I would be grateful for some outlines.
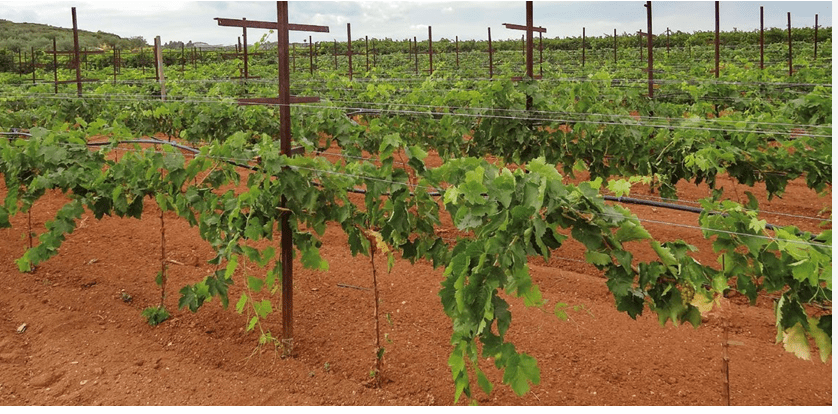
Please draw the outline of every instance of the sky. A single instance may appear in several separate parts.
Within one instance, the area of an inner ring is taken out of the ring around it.
[[[290,32],[291,42],[301,42],[311,36],[313,41],[345,41],[347,37],[346,23],[350,23],[353,41],[365,36],[400,40],[408,38],[428,39],[428,25],[432,26],[432,38],[486,40],[487,28],[491,27],[493,39],[519,38],[523,32],[504,28],[503,23],[525,24],[525,1],[412,1],[404,2],[380,1],[289,1],[289,23],[309,24],[329,26],[330,33]],[[204,42],[215,45],[234,45],[243,32],[238,28],[218,26],[215,17],[269,21],[276,21],[276,1],[207,1],[197,2],[175,1],[145,1],[125,2],[103,1],[0,1],[0,18],[17,22],[39,23],[68,28],[72,28],[71,7],[76,7],[79,30],[111,32],[122,37],[142,36],[150,44],[158,34],[162,41]],[[588,36],[610,35],[614,31],[632,33],[646,28],[646,12],[643,1],[534,1],[534,25],[547,28],[546,38],[580,36],[584,26]],[[764,6],[765,27],[787,27],[787,12],[791,12],[793,27],[813,27],[815,14],[819,15],[819,26],[832,26],[832,1],[721,1],[720,6],[720,26],[723,31],[738,30],[751,31],[759,28],[759,7]],[[714,29],[714,1],[653,1],[653,33],[663,33],[667,27],[674,31],[709,31]],[[248,44],[258,40],[269,30],[248,28]],[[275,32],[266,39],[276,41]]]

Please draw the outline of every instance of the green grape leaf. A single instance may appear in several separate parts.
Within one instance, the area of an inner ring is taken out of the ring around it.
[[[240,298],[237,302],[235,308],[236,312],[240,314],[242,313],[247,302],[248,298],[248,297],[246,293],[242,293],[242,294]]]
[[[265,283],[263,280],[257,277],[252,276],[248,276],[247,279],[247,284],[249,289],[255,292],[260,292],[262,289]]]
[[[825,331],[821,326],[821,319],[829,318],[829,328],[831,328],[831,315],[825,315],[818,318],[809,317],[809,323],[810,333],[816,344],[819,350],[820,358],[825,364],[831,354],[831,331]]]
[[[794,326],[783,331],[783,345],[785,350],[792,353],[799,358],[806,360],[810,360],[810,346],[805,334],[805,330],[801,323],[796,323]]]
[[[524,395],[530,388],[529,384],[538,385],[540,382],[540,370],[537,366],[536,359],[524,353],[519,354],[514,353],[508,357],[503,377],[503,382],[509,385],[518,396]]]

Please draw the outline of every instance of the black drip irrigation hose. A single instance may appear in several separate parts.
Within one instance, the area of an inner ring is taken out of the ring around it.
[[[706,212],[706,209],[669,203],[618,196],[602,195],[604,200],[628,204],[640,205],[663,208],[700,214]],[[155,139],[133,139],[114,142],[115,144],[131,143],[164,144],[196,154],[200,153],[199,149],[174,142]],[[13,140],[12,136],[25,136],[32,137],[30,133],[18,132],[13,127],[12,132],[0,132],[0,135],[9,135],[8,139]],[[235,166],[249,169],[253,171],[259,171],[257,167],[229,160],[221,160],[227,163]],[[367,194],[366,190],[359,188],[352,188],[345,191],[358,194]],[[106,146],[114,143],[110,142],[95,142],[86,144],[89,146]],[[776,230],[782,227],[768,222],[765,227],[770,230]],[[430,197],[441,197],[442,193],[438,191],[427,192]],[[729,214],[716,211],[709,211],[708,214],[713,215],[720,214],[725,217]],[[319,187],[323,187],[320,183],[311,180],[310,184]],[[816,241],[817,235],[810,235],[810,241]],[[388,196],[392,195],[389,192],[380,194],[383,196]],[[803,236],[803,232],[797,231],[797,236]],[[410,195],[413,196],[415,192],[410,191]]]
[[[642,205],[647,206],[658,207],[701,214],[708,211],[702,208],[686,206],[668,203],[626,197],[622,197],[603,195],[602,197],[606,200],[629,204]],[[708,214],[713,215],[721,215],[726,218],[729,214],[716,211],[709,211]],[[775,230],[782,227],[768,223],[767,222],[766,229]],[[812,235],[811,239],[814,240],[816,236]],[[798,236],[802,236],[802,234],[798,232]]]

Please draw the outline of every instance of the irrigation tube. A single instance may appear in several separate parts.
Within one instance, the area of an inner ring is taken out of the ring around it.
[[[622,203],[658,207],[695,213],[700,214],[706,212],[704,208],[685,206],[674,204],[633,198],[604,195],[602,196],[605,200],[614,201]],[[768,223],[767,223],[765,227],[770,230],[776,230],[782,227]],[[716,211],[711,211],[707,214],[716,215],[720,214],[725,217],[729,214]],[[814,240],[815,236],[814,234],[811,239]]]
[[[706,209],[663,202],[618,196],[602,195],[604,200],[622,203],[657,207],[700,214],[706,212]],[[162,144],[169,145],[196,154],[200,153],[199,149],[174,142],[155,139],[133,139],[129,140],[117,141],[116,144],[131,143]],[[258,171],[257,167],[229,160],[221,160],[235,166],[249,169],[253,171]],[[9,140],[14,139],[10,136],[27,136],[31,137],[31,134],[20,132],[0,132],[0,135],[8,135]],[[111,142],[88,142],[87,146],[104,146],[114,144]],[[358,194],[366,194],[367,190],[359,188],[351,188],[346,191]],[[782,227],[770,223],[766,223],[765,228],[771,230],[776,230]],[[441,197],[442,193],[438,191],[428,192],[428,195],[434,197]],[[727,217],[727,214],[716,211],[709,211],[708,214],[713,215],[720,214]],[[323,185],[312,180],[311,184],[318,187]],[[809,239],[814,241],[817,236],[813,234]],[[798,231],[796,235],[801,236],[804,234]],[[383,193],[384,196],[389,196],[391,193]]]

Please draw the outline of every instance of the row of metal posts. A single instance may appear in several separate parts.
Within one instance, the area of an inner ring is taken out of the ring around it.
[[[719,65],[719,50],[720,46],[719,33],[719,17],[718,2],[715,2],[715,34],[714,38],[715,58],[714,74],[716,78],[720,75]],[[238,78],[249,79],[256,78],[249,75],[249,54],[246,46],[242,46],[240,37],[235,56],[243,57],[243,75]],[[760,68],[764,70],[764,9],[760,6]],[[793,76],[791,29],[791,16],[788,12],[788,39],[789,51],[788,58],[789,76]],[[347,22],[348,46],[348,51],[339,55],[347,55],[350,62],[348,74],[351,80],[353,74],[353,67],[351,63],[353,52],[351,46],[351,33],[350,24]],[[494,75],[494,68],[491,30],[489,27],[488,31],[489,75],[491,79]],[[312,75],[315,68],[314,59],[316,46],[309,35],[309,70]],[[428,48],[429,52],[423,52],[429,54],[429,73],[433,73],[433,45],[431,28],[429,25]],[[646,36],[647,40],[640,51],[640,59],[644,60],[643,48],[647,49],[647,60],[652,59],[649,45],[651,38],[641,31],[637,31],[640,37]],[[52,54],[75,53],[86,60],[86,55],[92,53],[102,53],[102,51],[90,51],[84,50],[78,51],[60,52],[56,50],[54,44]],[[116,82],[116,75],[120,73],[118,66],[121,61],[121,52],[114,47],[114,82]],[[416,37],[414,37],[410,53],[414,55],[415,71],[418,75],[418,46]],[[582,28],[582,43],[581,48],[582,56],[581,63],[584,68],[586,61],[586,28]],[[369,38],[365,35],[365,44],[366,70],[370,70],[369,57]],[[816,13],[815,22],[814,60],[817,60],[817,45],[818,17]],[[185,71],[186,56],[184,44],[181,48],[181,71]],[[455,37],[456,68],[459,68],[459,38]],[[540,73],[543,73],[543,48],[540,41],[539,52]],[[617,62],[617,36],[616,29],[614,29],[614,61]],[[296,71],[296,47],[292,44],[293,49],[292,58],[292,66]],[[196,68],[196,48],[192,47],[191,62]],[[33,48],[32,53],[31,64],[34,68],[38,66]],[[334,56],[336,69],[338,68],[337,57],[337,43],[335,39]],[[22,74],[23,60],[19,49],[18,54],[18,61]],[[522,35],[523,52],[526,57],[527,51],[525,37]],[[669,51],[669,35],[672,31],[667,27],[666,33],[667,37],[667,54]],[[76,83],[80,85],[80,73],[75,81],[65,81],[62,83]],[[246,28],[243,28],[244,45],[247,44]],[[373,51],[373,66],[377,65],[375,49]],[[648,15],[647,34],[652,20]],[[78,36],[77,28],[74,34],[74,46]],[[153,65],[157,68],[157,60],[153,58]],[[37,81],[33,70],[33,84]],[[74,61],[81,58],[74,56]],[[204,55],[201,49],[198,53]],[[646,70],[653,67],[649,65]],[[142,66],[143,72],[146,66]],[[539,30],[540,39],[542,34]],[[160,75],[156,74],[155,79]],[[73,66],[78,66],[74,62]]]

